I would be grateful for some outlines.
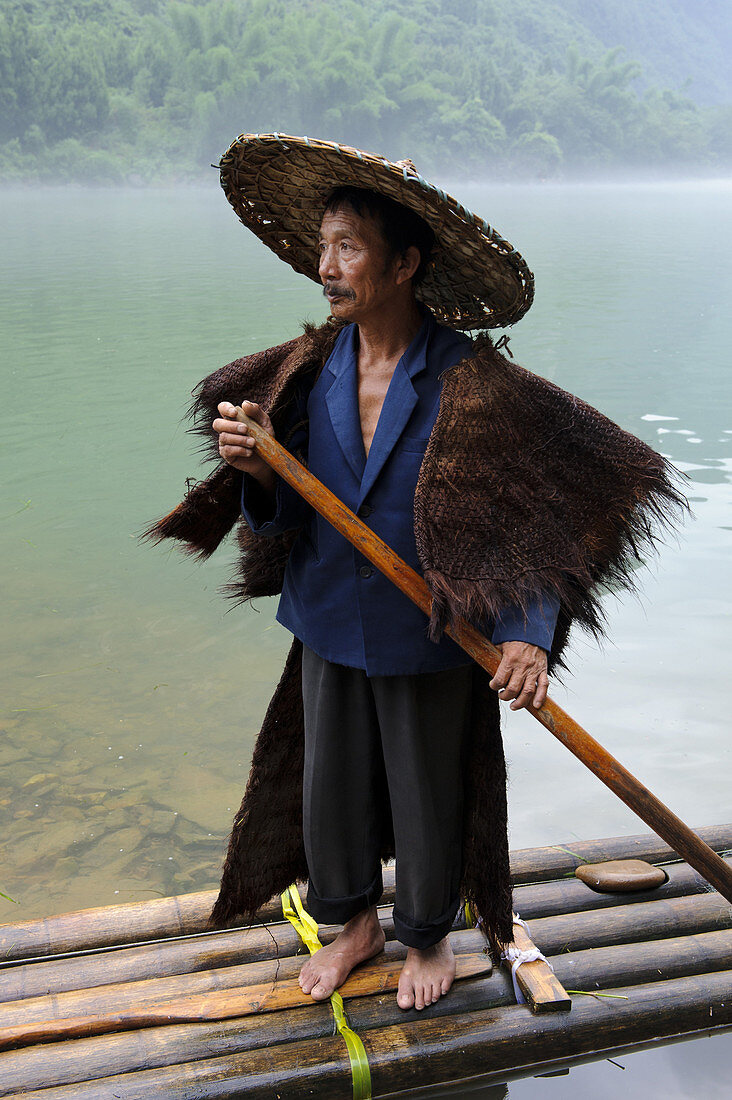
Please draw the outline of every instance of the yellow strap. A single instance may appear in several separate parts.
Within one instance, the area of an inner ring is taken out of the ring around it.
[[[353,1100],[371,1100],[372,1094],[370,1072],[367,1055],[360,1037],[349,1027],[341,995],[335,990],[330,998],[333,1015],[338,1032],[344,1038],[350,1061],[353,1084]],[[281,896],[283,915],[294,927],[312,956],[322,947],[318,937],[318,925],[304,909],[297,887],[293,884]]]
[[[322,947],[318,937],[318,925],[304,909],[297,887],[293,885],[281,895],[283,915],[292,923],[312,956]]]
[[[466,926],[468,929],[476,927],[476,920],[471,907],[470,903],[466,900],[464,904],[464,913]]]

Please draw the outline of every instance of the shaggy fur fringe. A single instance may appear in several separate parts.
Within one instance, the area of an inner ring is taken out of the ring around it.
[[[211,426],[218,413],[218,404],[225,400],[237,404],[249,400],[259,403],[271,416],[278,439],[287,447],[288,437],[285,429],[296,385],[313,383],[329,355],[341,326],[330,322],[318,328],[306,324],[302,336],[271,349],[231,362],[206,378],[194,389],[187,417],[191,422],[190,432],[200,438],[199,450],[204,461],[215,461],[218,466],[208,478],[190,487],[183,501],[167,515],[149,526],[141,535],[142,539],[158,543],[168,537],[183,542],[187,552],[200,559],[210,556],[241,518],[240,507],[242,474],[236,470],[220,463],[217,437]],[[260,595],[276,594],[279,590],[292,539],[266,540],[249,537],[249,529],[240,522],[239,548],[249,561],[224,592],[238,600],[248,600]]]
[[[438,418],[421,468],[415,499],[415,532],[418,552],[433,599],[430,633],[435,641],[457,614],[477,624],[493,620],[507,607],[524,608],[547,593],[559,599],[561,614],[552,654],[553,666],[559,665],[570,621],[600,638],[606,626],[601,599],[607,589],[634,589],[638,566],[653,549],[663,530],[672,527],[688,504],[677,486],[678,472],[652,449],[589,406],[503,357],[483,338],[477,355],[446,372]]]

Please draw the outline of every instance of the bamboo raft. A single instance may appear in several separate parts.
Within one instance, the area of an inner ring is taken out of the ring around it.
[[[459,978],[448,996],[421,1012],[399,1010],[393,992],[404,949],[394,939],[389,906],[379,911],[388,942],[383,955],[357,969],[341,990],[350,1026],[360,1036],[368,1058],[374,1098],[479,1077],[487,1083],[558,1070],[580,1062],[732,1027],[732,906],[658,840],[647,834],[512,852],[514,904],[547,962],[527,962],[516,971],[530,1004],[517,1005],[510,971],[490,965],[479,929],[456,929],[450,934],[459,962]],[[330,1003],[316,1004],[302,994],[295,979],[305,950],[292,924],[284,921],[279,898],[268,904],[251,927],[211,933],[205,930],[214,892],[88,910],[0,927],[0,1096],[22,1095],[47,1100],[139,1100],[154,1092],[160,1098],[345,1098],[353,1096],[351,1066],[343,1037],[335,1033]],[[643,893],[598,894],[572,875],[581,863],[632,857],[665,866],[666,882]],[[715,851],[730,854],[732,824],[696,830]],[[328,942],[337,930],[320,928],[321,941]],[[394,887],[387,867],[385,901]],[[518,928],[517,947],[526,947],[526,934]]]

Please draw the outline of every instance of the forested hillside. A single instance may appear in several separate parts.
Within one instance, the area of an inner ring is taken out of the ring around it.
[[[726,172],[732,165],[732,110],[723,46],[730,27],[729,6],[718,0],[553,0],[337,0],[178,0],[4,0],[0,20],[0,175],[5,179],[124,181],[192,178],[202,173],[240,131],[280,131],[324,137],[415,159],[422,170],[477,176],[543,178],[581,173],[642,172]],[[675,76],[663,88],[654,81],[659,73]],[[649,54],[648,72],[637,58]]]

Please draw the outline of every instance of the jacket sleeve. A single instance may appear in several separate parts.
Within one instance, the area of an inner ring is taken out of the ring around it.
[[[241,511],[246,522],[254,534],[271,537],[297,529],[307,522],[311,509],[297,492],[278,476],[274,495],[266,492],[254,478],[248,475],[244,475],[242,484]]]
[[[492,634],[492,641],[495,646],[508,641],[521,641],[538,646],[547,652],[551,651],[559,609],[559,600],[547,594],[540,598],[536,598],[530,601],[525,611],[518,607],[507,608],[497,617]]]

